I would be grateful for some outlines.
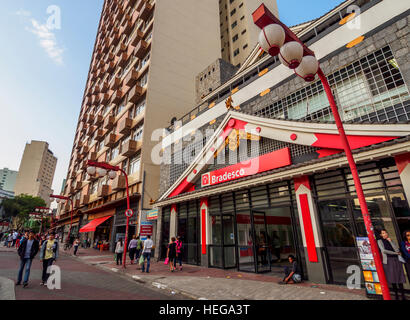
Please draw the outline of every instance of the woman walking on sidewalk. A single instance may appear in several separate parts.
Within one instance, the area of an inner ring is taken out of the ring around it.
[[[119,264],[122,265],[122,255],[124,251],[124,245],[122,239],[123,238],[119,238],[119,240],[117,242],[115,251],[116,255],[116,264],[119,265]]]
[[[129,249],[129,255],[131,263],[132,265],[134,262],[135,254],[137,249],[138,241],[136,239],[136,235],[133,235],[132,238],[132,240],[130,241],[128,249]],[[137,258],[138,260],[138,257]]]
[[[74,255],[76,256],[80,243],[80,241],[77,237],[76,240],[74,242]]]
[[[179,236],[177,237],[176,246],[176,256],[174,264],[175,269],[177,265],[177,259],[179,263],[179,270],[182,271],[182,243],[181,236]]]
[[[167,257],[169,261],[169,264],[170,270],[172,273],[175,269],[176,254],[176,248],[175,237],[171,237],[171,242],[168,247],[167,253]]]
[[[48,240],[44,240],[40,251],[40,261],[43,262],[42,283],[41,281],[40,285],[44,285],[47,281],[49,276],[48,269],[53,263],[53,262],[57,260],[59,251],[59,244],[57,240],[55,240],[55,233],[51,232]]]

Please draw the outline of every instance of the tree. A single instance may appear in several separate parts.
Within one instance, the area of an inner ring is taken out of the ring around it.
[[[13,218],[16,223],[17,229],[20,229],[29,219],[29,213],[34,212],[36,207],[45,207],[46,205],[45,201],[42,198],[30,196],[30,195],[24,194],[17,196],[13,199],[5,199],[2,203],[4,210],[6,218]]]

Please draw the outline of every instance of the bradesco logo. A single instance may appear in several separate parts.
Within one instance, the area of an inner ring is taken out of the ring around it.
[[[263,172],[285,166],[290,165],[291,161],[289,148],[283,148],[285,149],[278,150],[247,161],[241,162],[231,166],[214,171],[206,173],[201,176],[201,183],[202,187],[214,185],[230,181],[255,174]]]

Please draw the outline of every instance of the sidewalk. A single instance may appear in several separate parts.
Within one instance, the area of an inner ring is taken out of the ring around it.
[[[106,251],[101,252],[92,248],[86,249],[80,248],[75,258],[87,264],[126,276],[131,277],[136,281],[143,284],[183,294],[190,298],[216,300],[224,299],[231,300],[353,300],[367,300],[364,289],[358,290],[350,290],[346,287],[333,285],[316,284],[309,282],[283,286],[276,283],[282,279],[271,275],[240,272],[233,270],[227,270],[189,265],[184,265],[182,271],[169,272],[168,266],[151,258],[150,274],[142,273],[138,265],[130,265],[127,255],[127,269],[123,270],[122,266],[117,266],[114,260],[114,254]],[[61,251],[62,254],[68,254],[68,252]]]

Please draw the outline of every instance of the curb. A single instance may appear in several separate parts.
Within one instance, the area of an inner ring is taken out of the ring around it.
[[[0,277],[0,300],[16,300],[15,293],[15,285],[13,281],[9,279],[4,277]]]

